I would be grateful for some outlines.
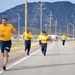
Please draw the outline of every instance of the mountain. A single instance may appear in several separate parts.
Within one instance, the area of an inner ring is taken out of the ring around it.
[[[66,32],[66,26],[67,22],[69,24],[74,24],[75,26],[75,4],[72,3],[67,1],[58,1],[60,2],[55,2],[51,3],[47,2],[43,2],[43,8],[45,8],[43,11],[43,29],[46,29],[46,23],[48,26],[47,28],[49,28],[50,18],[49,14],[50,16],[50,11],[52,11],[52,16],[53,14],[52,19],[53,17],[52,22],[52,30],[54,30],[55,23],[56,17],[58,21],[58,32],[61,26],[62,30],[65,30]],[[25,12],[24,6],[25,8],[24,4],[21,5],[19,5],[15,7],[5,11],[5,12],[0,13],[0,22],[1,24],[1,20],[3,17],[7,17],[9,22],[13,24],[16,28],[17,30],[18,26],[18,14],[20,14],[20,23],[21,27],[20,26],[21,30],[25,30],[21,28],[25,28],[24,27],[24,20],[25,22],[24,15],[24,10]],[[40,26],[40,10],[37,8],[40,8],[40,2],[34,2],[32,3],[28,3],[28,27],[33,30],[35,29],[35,30],[40,28],[39,24]],[[71,30],[72,32],[72,25],[70,25]]]

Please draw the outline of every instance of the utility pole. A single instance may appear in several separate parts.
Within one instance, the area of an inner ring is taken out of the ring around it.
[[[20,30],[20,14],[18,14],[18,38],[19,40]]]
[[[67,38],[68,36],[68,26],[69,26],[67,22]]]
[[[57,35],[57,22],[58,22],[56,17],[55,26],[55,35]]]
[[[50,11],[50,34],[51,36],[51,32],[52,20],[52,11]]]
[[[74,24],[73,27],[73,39],[74,37],[74,30],[75,32],[74,28]]]
[[[25,0],[25,31],[27,31],[28,23],[28,13],[27,8],[28,10],[27,5],[27,0]]]
[[[41,6],[43,6],[42,1],[43,0],[40,0],[40,9],[39,7],[40,13],[40,34],[42,31],[42,10],[46,9]]]
[[[75,33],[75,29],[73,28],[75,28],[74,24],[70,23],[70,25],[71,25],[73,29],[72,30],[72,36],[74,39]]]
[[[47,35],[48,33],[48,27],[47,29],[48,25],[46,23],[45,26]]]
[[[61,27],[60,29],[60,41],[61,39]]]

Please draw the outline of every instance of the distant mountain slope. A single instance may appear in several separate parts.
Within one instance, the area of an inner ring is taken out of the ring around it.
[[[53,14],[53,20],[52,24],[54,25],[55,22],[53,21],[57,18],[58,19],[58,23],[59,27],[58,27],[59,29],[62,25],[64,27],[67,23],[68,22],[74,24],[75,24],[75,4],[70,3],[72,2],[65,1],[62,1],[58,2],[52,2],[54,3],[44,2],[43,5],[44,3],[43,8],[45,8],[45,10],[43,10],[43,26],[44,28],[46,23],[47,24],[49,25],[49,15],[51,10]],[[7,17],[10,23],[12,23],[17,29],[18,21],[18,14],[20,14],[20,18],[21,28],[24,27],[24,20],[25,22],[24,15],[24,4],[20,5],[5,11],[5,12],[0,13],[0,24],[1,22],[2,17]],[[39,29],[40,19],[40,13],[38,9],[37,8],[41,7],[39,6],[40,2],[35,2],[33,3],[28,3],[28,24],[29,28],[33,28],[34,26],[35,29]]]

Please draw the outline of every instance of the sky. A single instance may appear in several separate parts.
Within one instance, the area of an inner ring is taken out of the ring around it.
[[[24,3],[26,1],[24,0],[0,0],[0,13],[6,11],[8,9],[10,9],[16,6]],[[52,2],[61,1],[65,1],[65,0],[42,0],[44,2]],[[41,1],[39,0],[28,0],[28,2],[36,2]],[[69,1],[75,4],[75,0],[66,0],[67,1]]]

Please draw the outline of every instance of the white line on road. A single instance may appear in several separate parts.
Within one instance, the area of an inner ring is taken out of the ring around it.
[[[25,57],[22,59],[13,64],[8,67],[7,66],[7,70],[14,66],[27,59],[38,52],[39,52],[40,49],[34,52],[29,56]],[[1,72],[0,70],[0,74],[4,72],[4,70],[2,70]]]

